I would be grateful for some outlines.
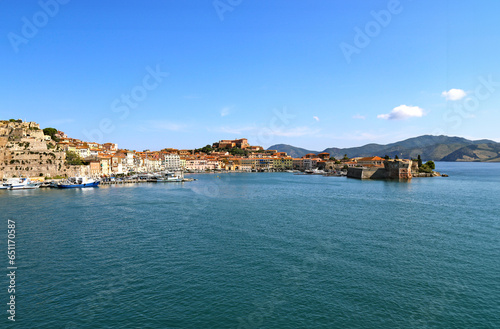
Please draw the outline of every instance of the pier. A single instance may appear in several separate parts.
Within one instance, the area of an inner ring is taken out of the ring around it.
[[[127,184],[148,183],[179,183],[188,182],[196,180],[197,179],[187,178],[183,178],[182,181],[171,181],[163,180],[145,179],[141,179],[121,180],[108,180],[104,181],[104,180],[100,182],[100,185],[108,185]]]

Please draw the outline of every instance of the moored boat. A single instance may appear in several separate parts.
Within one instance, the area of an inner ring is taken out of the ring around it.
[[[58,188],[81,188],[94,187],[98,187],[98,186],[100,182],[101,181],[86,177],[71,177],[65,181],[57,185]]]
[[[17,184],[21,181],[20,180],[19,178],[11,178],[1,184],[0,187],[0,189],[10,189],[11,185],[13,184]]]
[[[176,173],[166,171],[166,172],[156,174],[152,180],[150,181],[159,182],[182,182],[183,180],[183,178],[179,175],[174,174]]]
[[[33,182],[28,178],[20,178],[16,181],[18,182],[9,183],[7,188],[10,190],[30,189],[35,189],[40,187],[40,184]]]

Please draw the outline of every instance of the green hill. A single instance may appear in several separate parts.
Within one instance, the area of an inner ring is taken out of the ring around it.
[[[446,161],[500,161],[500,144],[490,140],[480,140],[474,141],[459,137],[423,135],[418,137],[412,138],[397,142],[384,145],[378,144],[368,144],[363,146],[350,148],[328,148],[322,151],[330,153],[332,157],[341,158],[346,154],[350,157],[379,156],[383,157],[387,155],[391,157],[397,156],[401,158],[415,158],[420,154],[423,160]],[[278,144],[270,147],[281,152],[286,152],[293,157],[301,157],[308,153],[320,153],[284,144]]]

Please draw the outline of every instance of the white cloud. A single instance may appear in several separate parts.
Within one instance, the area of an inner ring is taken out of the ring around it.
[[[319,122],[320,121],[319,117],[315,116],[313,116],[313,119]]]
[[[467,94],[464,90],[460,89],[451,89],[448,91],[443,91],[441,95],[447,99],[445,100],[455,101],[460,100],[466,96]]]
[[[392,110],[390,113],[386,114],[381,114],[376,117],[380,119],[393,120],[402,120],[407,119],[413,117],[421,117],[425,114],[423,109],[417,106],[400,105]]]
[[[230,114],[231,108],[229,107],[225,107],[220,111],[220,115],[223,117],[226,116]]]
[[[367,118],[366,117],[362,115],[357,114],[355,115],[351,118],[355,119],[359,119],[363,120]]]

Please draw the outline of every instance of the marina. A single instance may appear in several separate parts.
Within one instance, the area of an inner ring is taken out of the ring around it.
[[[183,173],[148,173],[136,175],[119,177],[106,177],[102,178],[98,177],[93,178],[87,177],[71,177],[67,179],[50,179],[42,182],[38,181],[33,181],[28,178],[11,178],[6,180],[0,184],[0,190],[36,189],[37,188],[84,188],[97,187],[100,185],[121,185],[128,184],[151,183],[179,183],[195,181],[197,179],[184,177]]]

